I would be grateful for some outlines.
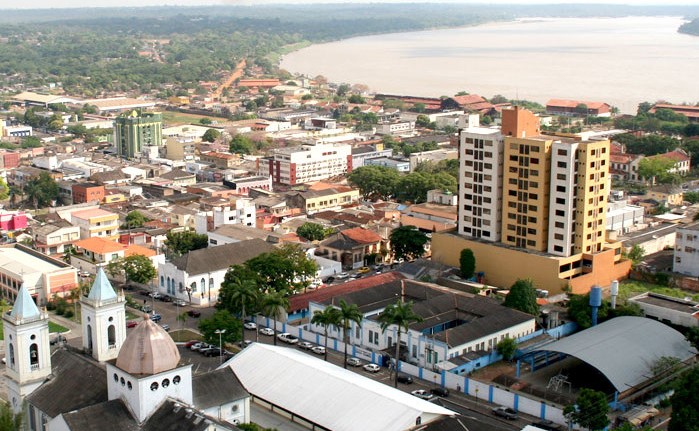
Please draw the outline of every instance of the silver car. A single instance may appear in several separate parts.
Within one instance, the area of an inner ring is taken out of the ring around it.
[[[348,357],[346,363],[351,366],[358,367],[362,365],[362,364],[361,360],[355,357]]]
[[[271,328],[264,327],[259,329],[259,333],[263,335],[271,336],[274,335],[274,330]]]

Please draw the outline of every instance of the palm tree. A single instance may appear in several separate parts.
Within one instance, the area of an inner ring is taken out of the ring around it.
[[[397,389],[398,383],[398,367],[400,358],[399,354],[401,335],[402,330],[408,331],[409,327],[412,323],[417,323],[423,321],[422,317],[414,313],[412,309],[413,302],[404,302],[399,300],[398,302],[387,306],[378,318],[383,333],[392,325],[396,325],[397,329],[395,363],[395,386]]]
[[[272,318],[276,321],[279,321],[286,312],[289,306],[289,300],[279,292],[271,292],[262,297],[261,306],[262,312],[267,316]],[[276,324],[273,325],[274,335],[274,345],[277,345],[277,336]]]
[[[361,322],[363,318],[363,315],[356,304],[347,304],[344,300],[340,300],[338,311],[340,327],[343,329],[344,357],[344,368],[347,368],[347,347],[349,343],[349,330],[351,326],[351,322],[354,322],[361,327]]]
[[[311,324],[320,325],[324,327],[325,337],[325,345],[324,343],[325,351],[324,358],[327,362],[328,331],[330,326],[338,328],[340,324],[340,314],[338,309],[329,305],[328,307],[321,311],[317,310],[315,311],[311,320]]]
[[[259,291],[254,280],[248,279],[237,278],[228,286],[230,287],[228,300],[233,309],[241,311],[241,319],[244,325],[246,319],[246,306],[253,306],[259,301]],[[240,344],[244,343],[243,339]]]

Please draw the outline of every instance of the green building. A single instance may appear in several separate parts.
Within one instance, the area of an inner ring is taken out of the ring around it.
[[[162,146],[162,116],[160,113],[142,112],[134,110],[129,113],[125,113],[116,118],[114,130],[115,136],[115,144],[118,155],[125,158],[129,158],[140,157],[143,148],[147,146]]]

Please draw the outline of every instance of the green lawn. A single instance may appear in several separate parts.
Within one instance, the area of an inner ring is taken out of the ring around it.
[[[48,323],[50,333],[63,332],[67,332],[69,328],[66,328],[56,323],[49,321],[49,325]]]
[[[624,300],[642,293],[651,292],[673,297],[680,298],[690,297],[695,301],[699,301],[699,294],[682,290],[678,288],[674,288],[633,280],[627,280],[620,283],[619,290],[619,295],[620,299]]]
[[[208,118],[214,121],[223,122],[228,121],[223,118],[219,118],[212,116],[207,116],[192,114],[178,112],[172,111],[162,111],[163,122],[167,124],[199,124],[199,120],[203,118]]]
[[[200,341],[204,338],[199,334],[187,329],[182,330],[174,330],[169,333],[175,342],[186,342],[191,340],[195,340]]]
[[[69,330],[68,329],[60,325],[53,322],[49,321],[49,332],[52,333],[62,332],[66,332]],[[0,340],[4,340],[4,331],[2,325],[0,325]]]

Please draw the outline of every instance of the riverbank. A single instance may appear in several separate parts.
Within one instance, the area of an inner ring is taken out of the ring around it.
[[[676,103],[699,101],[699,90],[694,83],[693,71],[698,69],[699,47],[694,39],[676,32],[684,19],[679,17],[573,18],[530,18],[524,20],[497,22],[446,30],[435,30],[356,37],[341,41],[314,45],[284,56],[280,66],[291,72],[312,76],[323,75],[332,82],[361,83],[376,92],[435,97],[464,91],[488,97],[500,94],[510,99],[526,99],[543,103],[552,98],[604,101],[618,107],[622,113],[634,113],[640,102],[664,99]]]

